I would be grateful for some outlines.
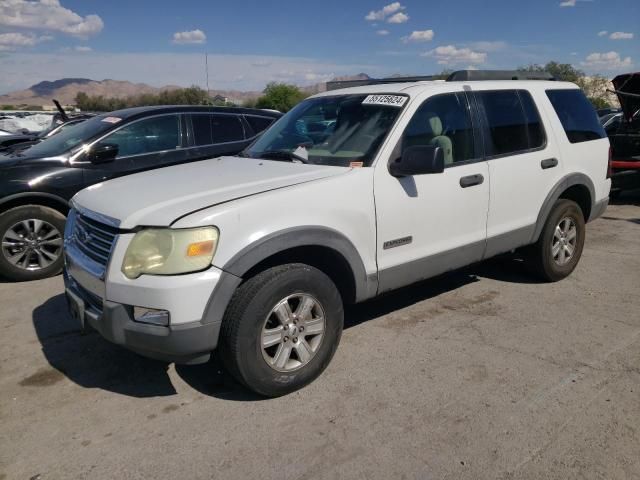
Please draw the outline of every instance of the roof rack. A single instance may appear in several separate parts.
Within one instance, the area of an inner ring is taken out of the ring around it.
[[[534,72],[515,70],[460,70],[450,74],[446,81],[448,82],[457,81],[472,81],[495,80],[555,80],[555,77],[548,72]]]
[[[407,83],[423,81],[431,81],[442,77],[430,76],[403,76],[401,77],[391,77],[379,79],[374,79],[372,78],[360,80],[327,81],[326,86],[327,91],[335,90],[344,88],[362,86],[384,84],[403,83]]]
[[[514,70],[460,70],[452,73],[446,78],[446,82],[461,81],[505,80],[555,80],[554,76],[547,72],[534,72]],[[442,80],[442,75],[430,75],[426,76],[401,76],[378,79],[371,78],[359,80],[343,80],[329,81],[325,84],[328,91],[351,87],[385,84],[402,83],[408,83],[424,81]]]

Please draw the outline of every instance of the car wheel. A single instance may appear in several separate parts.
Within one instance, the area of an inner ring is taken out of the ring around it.
[[[289,264],[271,268],[251,278],[238,288],[231,301],[223,321],[220,348],[222,360],[230,373],[248,388],[263,396],[276,397],[298,390],[314,380],[322,373],[332,359],[341,337],[344,317],[342,299],[335,285],[328,276],[316,268],[303,264]]]
[[[13,208],[0,215],[0,276],[13,281],[24,281],[42,279],[59,273],[63,265],[63,237],[65,218],[59,211],[43,206],[30,205]]]
[[[565,199],[560,199],[555,204],[547,220],[537,243],[532,246],[528,260],[530,267],[545,281],[554,282],[564,279],[573,272],[581,257],[585,239],[585,224],[583,212],[575,202]]]

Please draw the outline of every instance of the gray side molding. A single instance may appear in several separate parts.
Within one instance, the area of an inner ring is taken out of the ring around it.
[[[595,200],[595,188],[590,178],[582,173],[572,173],[562,178],[553,188],[547,196],[541,208],[535,225],[535,229],[530,243],[535,243],[538,239],[541,233],[547,218],[549,215],[553,206],[563,192],[570,187],[576,185],[582,185],[588,188],[591,198],[592,210]]]
[[[329,248],[340,254],[348,263],[354,275],[356,303],[375,296],[377,289],[377,275],[367,275],[363,262],[355,246],[344,235],[337,231],[329,228],[318,226],[301,226],[283,230],[266,236],[249,245],[239,252],[221,268],[237,277],[242,277],[253,267],[270,256],[291,248],[309,246],[317,246]]]

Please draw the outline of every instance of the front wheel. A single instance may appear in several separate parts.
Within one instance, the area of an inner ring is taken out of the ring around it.
[[[583,212],[575,202],[565,199],[560,199],[556,203],[548,217],[537,243],[531,246],[529,250],[528,264],[536,274],[546,281],[554,282],[565,278],[573,272],[581,257],[585,239],[585,224]]]
[[[220,347],[222,359],[230,373],[248,388],[262,395],[270,397],[280,396],[302,388],[320,375],[328,365],[334,354],[340,340],[343,324],[343,306],[341,297],[335,285],[328,276],[316,268],[303,264],[288,264],[268,269],[245,282],[233,296],[223,322]]]
[[[0,276],[15,281],[37,280],[57,274],[61,271],[63,264],[63,237],[65,222],[65,217],[59,212],[47,207],[35,205],[28,205],[10,209],[0,215]]]

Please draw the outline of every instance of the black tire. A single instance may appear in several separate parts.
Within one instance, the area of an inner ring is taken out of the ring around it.
[[[585,222],[582,210],[575,202],[565,199],[559,199],[552,209],[546,221],[537,243],[531,246],[528,250],[527,263],[530,269],[544,281],[555,282],[563,279],[570,275],[576,267],[581,257],[585,239]],[[574,250],[570,259],[563,266],[557,263],[552,251],[555,229],[564,218],[572,219],[576,232]]]
[[[240,382],[252,391],[267,397],[275,397],[287,394],[302,388],[318,377],[325,369],[333,357],[341,337],[344,316],[342,299],[335,285],[328,276],[316,268],[303,264],[287,264],[268,269],[251,278],[241,285],[235,293],[226,312],[223,322],[219,347],[222,359],[228,371]],[[319,303],[324,311],[325,324],[324,335],[316,351],[307,364],[289,372],[278,371],[272,368],[264,358],[261,339],[262,329],[269,314],[280,301],[294,294],[307,294],[313,296]]]
[[[15,225],[25,220],[37,219],[43,221],[52,226],[57,230],[61,240],[64,234],[65,216],[59,212],[51,208],[37,205],[27,205],[13,208],[1,214],[0,215],[0,241],[2,241],[9,230]],[[4,246],[0,247],[0,276],[12,281],[28,281],[46,278],[57,274],[61,272],[63,265],[62,245],[60,244],[59,254],[56,260],[49,265],[38,268],[33,267],[32,269],[22,268],[11,263],[8,258],[10,252]]]

